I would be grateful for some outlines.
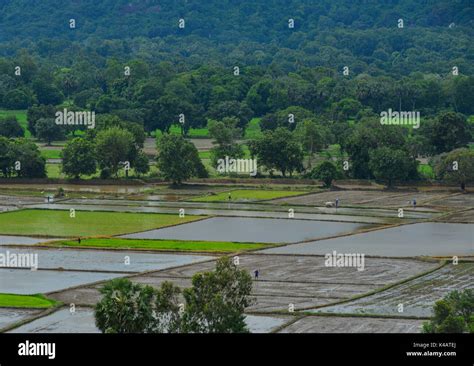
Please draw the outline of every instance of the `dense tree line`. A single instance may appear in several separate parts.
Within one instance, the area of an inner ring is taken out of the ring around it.
[[[184,67],[215,63],[230,66],[237,64],[270,66],[293,72],[300,66],[351,67],[355,73],[406,75],[418,71],[443,74],[455,64],[472,76],[472,61],[466,60],[466,48],[472,49],[473,8],[469,0],[403,1],[395,0],[355,2],[348,0],[282,0],[274,1],[258,0],[250,2],[233,0],[194,2],[167,0],[130,1],[126,0],[86,0],[76,3],[66,3],[55,0],[36,2],[25,0],[5,0],[0,5],[0,16],[2,20],[1,51],[4,55],[12,55],[19,48],[25,48],[46,59],[67,62],[61,66],[70,66],[79,54],[86,54],[93,63],[104,58],[122,58],[137,57],[145,59],[164,60]],[[398,29],[398,19],[404,19],[404,29]],[[179,28],[179,19],[185,20],[185,28]],[[75,20],[75,29],[70,28],[70,19]],[[294,28],[289,28],[290,19],[294,21]]]
[[[154,64],[143,61],[120,62],[116,60],[109,60],[103,68],[88,64],[77,64],[70,68],[56,68],[52,70],[27,55],[22,55],[29,66],[23,67],[21,76],[14,75],[16,61],[0,58],[0,107],[8,109],[29,109],[29,129],[35,135],[35,124],[39,117],[52,118],[56,109],[66,106],[72,110],[92,110],[100,114],[112,113],[126,120],[140,124],[149,132],[158,129],[167,132],[172,124],[179,124],[185,133],[192,127],[205,126],[208,119],[220,120],[226,117],[238,118],[238,127],[244,129],[252,117],[263,117],[261,125],[264,130],[287,124],[288,114],[294,114],[296,122],[314,115],[323,120],[337,122],[357,118],[360,113],[371,111],[377,114],[388,109],[403,111],[417,110],[425,118],[447,109],[468,115],[474,113],[474,77],[463,75],[439,75],[415,73],[399,80],[386,76],[372,76],[362,73],[350,79],[333,69],[320,67],[304,68],[294,73],[279,73],[260,66],[239,68],[237,76],[234,69],[217,66],[203,66],[187,72],[179,72],[169,63]]]
[[[263,136],[248,142],[249,150],[271,174],[304,174],[309,177],[343,177],[384,180],[389,184],[397,180],[417,179],[417,157],[433,157],[466,147],[472,139],[472,126],[465,117],[474,114],[474,79],[472,65],[472,10],[467,1],[451,2],[443,0],[416,3],[396,1],[358,3],[348,0],[252,2],[231,1],[198,3],[163,1],[85,1],[74,5],[49,0],[28,5],[36,16],[25,15],[20,1],[5,1],[0,6],[0,16],[4,19],[0,45],[0,109],[28,109],[28,129],[34,137],[49,144],[57,140],[69,139],[63,169],[69,177],[88,175],[94,170],[91,163],[74,169],[74,152],[84,154],[93,145],[95,167],[99,168],[103,177],[116,176],[125,161],[145,174],[148,160],[142,150],[145,136],[159,130],[166,136],[173,124],[179,126],[184,137],[192,127],[207,127],[216,145],[211,152],[212,165],[224,156],[241,157],[245,154],[240,144],[251,119],[259,116]],[[167,136],[159,141],[157,162],[166,178],[178,183],[191,177],[207,175],[194,150],[185,140]],[[97,113],[97,127],[90,130],[83,126],[57,126],[54,121],[55,112],[64,108],[73,111],[93,111]],[[380,125],[380,113],[391,109],[395,111],[419,111],[421,116],[420,129]],[[328,166],[313,166],[319,151],[338,143],[351,168],[341,169],[342,161],[333,161],[337,174]],[[0,135],[10,138],[23,136],[16,121],[9,118],[0,122]],[[163,155],[184,154],[191,164],[165,162]],[[182,175],[169,173],[179,166],[187,167]],[[184,28],[177,27],[180,17],[186,22]],[[28,22],[28,27],[19,26],[20,19]],[[397,26],[400,18],[404,21],[403,29]],[[77,27],[69,28],[71,18]],[[81,129],[81,139],[74,139]]]
[[[8,178],[14,177],[27,178],[46,178],[46,161],[40,154],[40,152],[36,144],[28,140],[20,138],[15,140],[0,136],[0,176]]]

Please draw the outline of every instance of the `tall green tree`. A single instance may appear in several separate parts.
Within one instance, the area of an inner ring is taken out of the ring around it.
[[[95,152],[95,147],[92,142],[82,138],[75,138],[67,143],[62,151],[62,171],[66,176],[76,178],[74,179],[79,179],[81,175],[91,175],[96,173],[97,169],[97,164]]]
[[[17,120],[15,116],[5,116],[7,117],[0,118],[0,136],[4,136],[10,138],[20,137],[24,137],[24,131],[23,129]]]
[[[242,130],[236,126],[238,126],[238,119],[234,117],[232,118],[227,117],[220,121],[210,120],[208,124],[209,134],[214,140],[213,141],[214,146],[211,150],[211,162],[215,168],[218,164],[218,160],[223,159],[227,156],[230,158],[237,159],[243,157],[244,153],[241,146],[235,140],[241,136]]]
[[[397,149],[392,149],[388,147],[381,147],[370,151],[369,156],[370,156],[369,167],[374,177],[379,180],[386,182],[389,187],[392,187],[394,181],[404,181],[415,175],[417,170],[417,161],[410,156],[406,151]]]
[[[275,169],[280,170],[284,178],[288,172],[291,177],[294,171],[299,172],[303,171],[303,151],[301,146],[297,141],[293,134],[287,129],[279,126],[275,131],[265,131],[262,137],[255,140],[250,140],[249,145],[250,151],[252,155],[258,157],[258,162],[271,171]]]
[[[11,146],[11,156],[14,162],[19,164],[19,169],[14,169],[13,171],[18,177],[31,178],[46,178],[46,160],[42,157],[38,147],[36,144],[26,139],[17,139]]]
[[[305,151],[309,155],[308,164],[309,169],[312,163],[312,160],[316,152],[320,151],[323,147],[327,146],[328,142],[328,129],[320,125],[313,119],[306,119],[297,125],[295,132],[295,135],[302,144]]]
[[[158,156],[157,161],[158,167],[164,179],[170,181],[174,184],[179,185],[183,182],[194,176],[198,176],[206,171],[201,162],[196,147],[190,142],[184,139],[184,137],[174,135],[164,134],[157,141]]]
[[[36,124],[39,119],[46,118],[50,119],[55,118],[56,108],[52,105],[34,105],[29,108],[27,112],[28,130],[36,137]]]
[[[248,332],[244,311],[251,303],[252,279],[248,271],[235,265],[230,257],[222,257],[217,260],[215,271],[195,274],[192,280],[192,287],[184,290],[183,295],[186,301],[182,328],[184,332],[201,333],[239,333]]]
[[[12,149],[13,142],[6,137],[0,136],[0,171],[3,177],[9,177],[14,173],[15,158]]]
[[[455,183],[463,186],[470,182],[474,182],[474,151],[467,148],[461,148],[442,155],[435,167],[435,175],[440,179],[444,179],[449,182]]]
[[[251,303],[252,280],[248,271],[235,265],[230,258],[222,257],[217,260],[215,271],[199,273],[193,276],[192,287],[182,290],[169,282],[163,282],[158,290],[146,285],[132,283],[129,279],[115,279],[105,284],[100,291],[103,296],[100,302],[95,306],[95,319],[97,327],[104,333],[248,333],[244,311]],[[184,304],[180,303],[184,297]]]
[[[153,313],[154,307],[155,290],[150,286],[144,286],[140,284],[136,284],[127,279],[115,279],[105,284],[100,291],[104,298],[95,306],[95,318],[96,326],[104,333],[148,333],[153,332],[155,325],[155,318]]]
[[[430,145],[433,146],[434,152],[438,154],[444,152],[452,151],[457,148],[465,147],[472,139],[471,128],[466,119],[462,114],[451,112],[441,112],[435,119],[427,121],[426,125],[421,125],[420,132],[426,136],[429,140]]]
[[[65,134],[64,127],[56,124],[54,118],[41,118],[36,122],[35,126],[36,136],[40,141],[45,141],[49,147],[53,141],[61,140],[65,138]]]
[[[130,165],[135,159],[137,151],[135,145],[135,140],[132,133],[119,127],[114,127],[98,132],[95,141],[95,151],[100,170],[108,170],[111,175],[118,176],[118,172],[122,165],[129,161]]]
[[[324,161],[314,168],[309,175],[313,179],[318,179],[322,181],[327,188],[331,187],[334,180],[338,178],[339,174],[336,166],[332,162],[328,161]]]
[[[467,289],[462,291],[452,291],[441,300],[437,301],[433,308],[434,315],[431,321],[423,323],[423,333],[474,333],[474,289]]]

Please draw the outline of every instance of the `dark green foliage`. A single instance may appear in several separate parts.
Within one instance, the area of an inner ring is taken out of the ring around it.
[[[82,175],[91,175],[96,173],[97,168],[97,164],[95,152],[95,147],[93,143],[82,138],[75,138],[67,143],[62,152],[62,171],[66,176],[78,179]]]
[[[17,120],[15,116],[7,116],[3,118],[0,118],[0,136],[9,137],[7,138],[23,137],[24,135],[24,131],[23,129]]]
[[[51,118],[41,118],[36,121],[35,128],[36,136],[39,140],[44,141],[49,145],[51,145],[51,142],[61,140],[65,138],[65,126],[59,125],[56,124],[55,119]]]
[[[133,134],[126,130],[119,127],[112,127],[98,132],[95,142],[95,151],[100,170],[108,169],[108,174],[117,176],[119,169],[127,163],[132,164],[136,157],[137,151]]]
[[[474,290],[470,289],[467,289],[463,291],[458,291],[456,290],[451,292],[441,300],[437,301],[434,306],[434,315],[431,321],[423,324],[423,333],[474,333]]]
[[[252,280],[250,274],[244,269],[238,268],[230,258],[224,257],[217,260],[215,271],[194,274],[192,281],[192,287],[183,291],[169,282],[164,282],[158,290],[150,286],[132,283],[129,279],[116,279],[109,282],[100,290],[104,298],[95,306],[95,318],[97,327],[104,333],[238,333],[249,332],[246,325],[244,311],[251,303]],[[181,292],[185,301],[184,305],[179,303]]]
[[[291,177],[294,172],[303,172],[303,150],[292,133],[288,130],[282,127],[278,127],[275,131],[266,131],[262,137],[256,140],[250,141],[249,146],[252,156],[256,156],[258,159],[258,164],[264,166],[269,170],[279,170],[282,174],[285,177],[288,172]]]
[[[466,119],[462,114],[451,112],[444,112],[439,114],[436,118],[427,122],[422,128],[423,135],[427,138],[429,144],[437,154],[450,151],[460,147],[464,147],[472,140],[471,129]]]
[[[334,180],[340,177],[340,173],[338,171],[336,166],[332,162],[326,161],[321,163],[310,172],[309,177],[313,179],[317,179],[323,181],[326,187],[331,187],[333,180]]]
[[[12,177],[12,176],[28,178],[42,178],[46,177],[46,160],[42,157],[38,148],[34,143],[24,139],[10,140],[4,137],[0,137],[0,172],[5,177]]]
[[[158,167],[164,179],[170,181],[174,184],[180,184],[185,181],[194,176],[205,176],[205,169],[199,157],[196,147],[190,142],[186,140],[181,136],[165,134],[157,140],[158,157],[157,161]]]
[[[405,150],[395,149],[387,147],[381,147],[370,151],[369,154],[370,158],[369,163],[369,168],[376,179],[385,182],[390,187],[394,181],[406,181],[411,177],[416,176],[417,168],[417,161],[410,156]]]

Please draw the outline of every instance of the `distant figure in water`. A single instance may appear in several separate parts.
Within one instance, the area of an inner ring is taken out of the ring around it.
[[[417,203],[415,198],[413,201],[413,208],[416,208],[416,205]]]
[[[254,271],[254,275],[256,280],[258,280],[259,274],[259,270],[258,269]]]

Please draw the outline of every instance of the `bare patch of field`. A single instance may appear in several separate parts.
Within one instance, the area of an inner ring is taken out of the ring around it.
[[[474,207],[474,194],[464,194],[455,194],[431,201],[430,204],[434,206],[441,206],[453,208],[461,210],[461,209],[465,209],[470,207]]]
[[[255,270],[259,269],[259,279],[254,281],[253,295],[257,301],[249,310],[259,312],[281,310],[286,311],[291,303],[298,309],[328,304],[346,299],[372,291],[391,283],[397,282],[436,267],[437,263],[414,260],[404,260],[373,258],[366,258],[366,267],[364,271],[358,271],[354,268],[336,268],[326,267],[324,263],[324,257],[306,256],[243,255],[239,257],[240,265],[249,271],[252,275]],[[206,262],[157,272],[133,278],[133,281],[158,287],[165,281],[170,281],[182,287],[190,286],[192,276],[196,273],[214,269],[214,262]]]
[[[12,325],[20,321],[22,321],[32,317],[45,310],[43,309],[36,310],[30,309],[20,309],[4,308],[0,308],[0,329],[2,329]]]
[[[432,315],[432,308],[435,302],[454,290],[462,290],[468,288],[474,288],[474,263],[460,263],[457,265],[449,264],[438,270],[427,275],[370,296],[347,303],[314,310],[315,312],[371,314],[394,316],[406,316],[429,317]],[[400,304],[403,304],[403,312],[399,312]]]
[[[329,304],[349,299],[427,271],[436,267],[437,263],[411,259],[366,258],[365,271],[358,271],[354,268],[342,268],[326,267],[322,256],[299,256],[246,254],[239,257],[239,265],[248,270],[251,275],[258,269],[260,274],[258,280],[254,280],[253,296],[256,302],[248,310],[252,312],[287,311],[292,303],[296,310]],[[143,274],[131,277],[131,281],[158,287],[165,281],[169,281],[183,288],[191,286],[191,279],[195,273],[214,270],[215,262],[205,262]],[[93,305],[99,301],[101,297],[98,290],[102,285],[97,285],[54,293],[47,296],[65,303],[73,303],[85,305]]]
[[[273,203],[282,203],[300,205],[305,205],[324,206],[326,202],[334,202],[337,198],[341,207],[348,206],[379,207],[411,207],[413,199],[417,200],[417,207],[424,206],[434,200],[452,196],[446,193],[420,192],[374,191],[370,191],[329,191],[307,195],[300,197],[296,197],[284,198],[271,201]]]
[[[470,209],[470,210],[463,211],[454,213],[450,215],[444,217],[439,220],[445,222],[458,223],[474,223],[474,209]]]
[[[19,206],[33,204],[43,203],[45,199],[42,197],[19,196],[13,195],[0,195],[0,205],[9,206]]]
[[[422,325],[423,321],[410,319],[397,319],[389,318],[385,319],[379,318],[343,317],[337,317],[307,316],[297,321],[282,329],[279,333],[419,333]]]

